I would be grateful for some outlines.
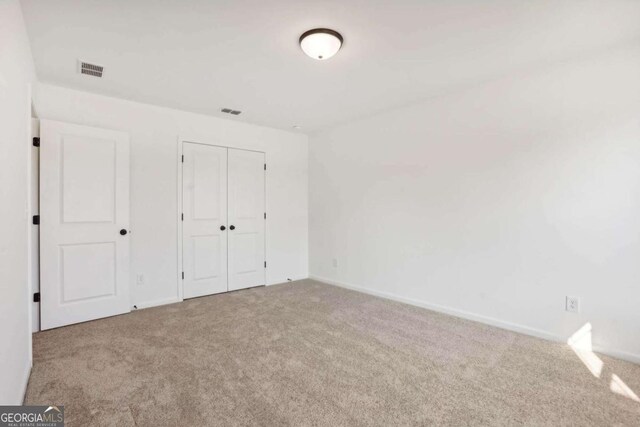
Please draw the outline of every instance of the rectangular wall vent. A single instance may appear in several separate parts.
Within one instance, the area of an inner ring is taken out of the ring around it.
[[[79,72],[82,74],[88,75],[100,78],[103,76],[104,67],[99,65],[93,64],[83,61],[79,61]]]
[[[235,110],[228,108],[223,108],[222,107],[221,112],[234,115],[238,115],[241,114],[241,111],[237,110]]]

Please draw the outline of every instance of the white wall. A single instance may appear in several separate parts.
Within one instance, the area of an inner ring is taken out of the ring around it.
[[[3,0],[0,4],[0,149],[2,163],[0,170],[0,326],[0,404],[21,404],[24,394],[31,364],[31,344],[27,256],[28,204],[28,167],[27,156],[31,149],[28,140],[30,122],[30,84],[36,79],[28,40],[19,1]]]
[[[194,141],[210,142],[225,146],[265,151],[268,166],[267,175],[267,283],[272,284],[308,277],[308,222],[307,137],[303,135],[262,127],[87,93],[40,83],[34,93],[35,104],[40,119],[50,119],[129,132],[131,139],[131,285],[132,304],[142,307],[177,301],[178,293],[177,233],[178,135]],[[145,285],[137,285],[135,280],[136,274],[145,274]]]
[[[550,63],[541,63],[484,84],[443,95],[429,101],[340,126],[310,138],[310,272],[311,276],[548,338],[564,340],[586,322],[592,322],[594,348],[640,362],[640,49],[637,42]],[[581,297],[580,314],[565,312],[566,295]]]

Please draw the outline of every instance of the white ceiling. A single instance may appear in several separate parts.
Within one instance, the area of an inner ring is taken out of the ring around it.
[[[40,81],[103,94],[289,130],[294,125],[302,126],[301,132],[311,133],[344,122],[453,91],[514,72],[527,72],[542,64],[570,59],[622,44],[637,43],[640,36],[640,2],[616,0],[536,1],[352,0],[22,0],[23,8]],[[341,32],[346,40],[342,50],[331,60],[317,62],[303,55],[298,44],[299,34],[314,27],[328,27]],[[77,74],[77,58],[106,66],[103,80]],[[223,106],[244,111],[237,119],[218,112]]]

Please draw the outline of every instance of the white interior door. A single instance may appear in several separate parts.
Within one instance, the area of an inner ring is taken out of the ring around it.
[[[264,168],[265,160],[264,153],[229,148],[228,153],[228,169],[229,191],[228,198],[229,247],[228,263],[229,269],[228,290],[234,290],[263,285],[265,284],[265,175]]]
[[[46,120],[42,120],[40,132],[40,199],[41,327],[47,329],[124,313],[130,311],[129,295],[129,136],[124,133]]]
[[[183,267],[184,271],[183,288],[184,299],[227,291],[227,148],[185,142],[183,146],[184,161],[183,168]]]

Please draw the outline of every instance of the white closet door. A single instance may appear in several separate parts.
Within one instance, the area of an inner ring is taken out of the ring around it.
[[[40,174],[40,206],[41,324],[43,330],[123,313],[130,311],[129,294],[129,136],[124,133],[46,120],[41,120]]]
[[[228,215],[229,231],[229,254],[228,259],[229,271],[228,290],[234,290],[263,285],[265,284],[265,177],[264,166],[265,160],[264,153],[234,149],[229,149],[228,153],[229,203]]]
[[[183,168],[183,263],[184,273],[183,288],[184,298],[190,298],[227,291],[227,149],[219,147],[184,142],[183,148],[184,161]]]

